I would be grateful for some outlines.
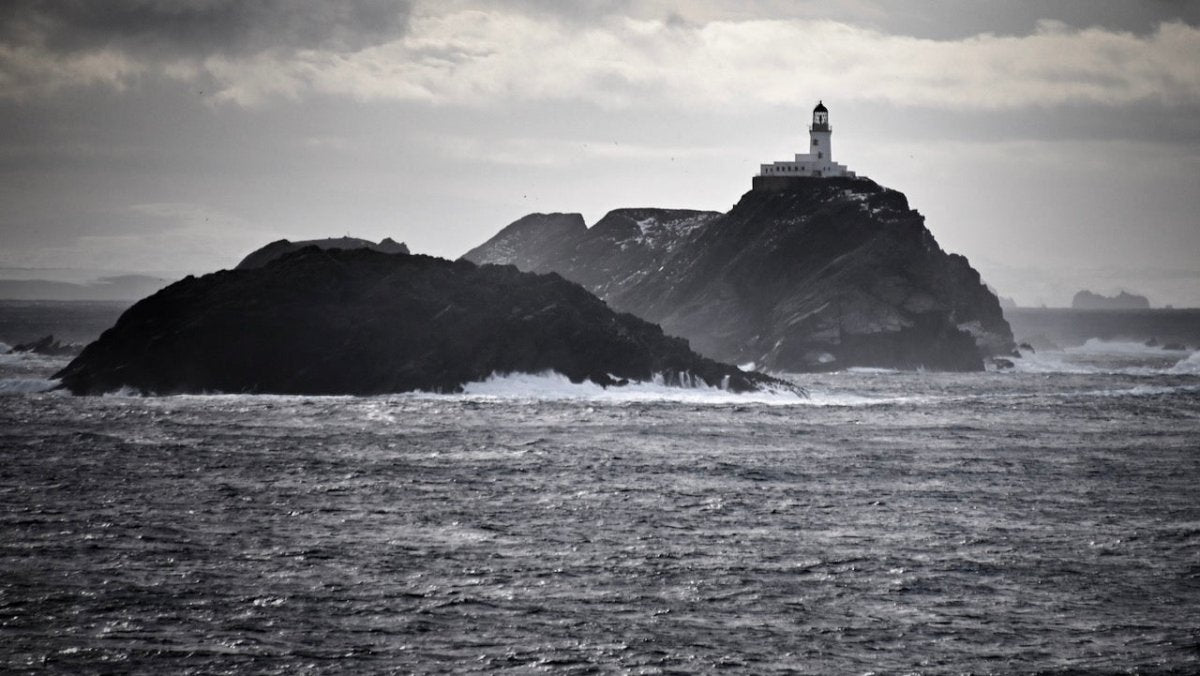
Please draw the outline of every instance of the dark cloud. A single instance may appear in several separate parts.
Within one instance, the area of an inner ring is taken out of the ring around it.
[[[87,0],[8,0],[0,5],[0,43],[22,46],[39,46],[53,52],[68,53],[111,46],[138,53],[190,56],[217,54],[241,55],[273,48],[295,49],[308,48],[353,49],[389,39],[403,32],[410,14],[411,0]]]

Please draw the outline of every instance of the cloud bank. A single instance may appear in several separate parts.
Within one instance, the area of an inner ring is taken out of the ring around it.
[[[129,0],[112,3],[63,2],[53,14],[30,0],[21,0],[8,8],[0,38],[0,97],[17,100],[47,96],[63,88],[97,86],[124,89],[154,77],[196,84],[214,102],[256,107],[274,100],[321,96],[479,106],[505,101],[569,100],[609,107],[652,105],[739,107],[793,103],[813,96],[949,109],[994,110],[1067,104],[1119,105],[1148,102],[1174,106],[1200,104],[1200,30],[1181,22],[1163,23],[1146,35],[1042,21],[1034,32],[1020,36],[981,34],[959,39],[934,40],[891,34],[843,22],[799,18],[726,20],[691,23],[674,16],[660,21],[608,14],[586,21],[510,8],[480,11],[367,0],[351,3],[212,0],[190,4]],[[116,6],[111,15],[97,8]]]

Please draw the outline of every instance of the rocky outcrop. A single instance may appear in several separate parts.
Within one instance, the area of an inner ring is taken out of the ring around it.
[[[15,345],[9,350],[9,354],[28,353],[50,356],[75,356],[81,352],[84,346],[71,343],[61,343],[51,334],[34,341]]]
[[[314,246],[288,254],[260,268],[226,271],[183,280],[132,306],[114,325],[56,376],[71,393],[94,394],[125,387],[149,393],[222,392],[306,394],[377,394],[417,390],[450,392],[494,374],[558,372],[577,382],[588,380],[607,386],[661,377],[675,384],[702,383],[740,392],[765,386],[789,388],[785,383],[699,357],[681,339],[665,336],[658,327],[628,314],[617,314],[588,291],[553,274],[524,273],[511,266],[485,266],[414,255],[387,255],[364,249],[327,251]]]
[[[726,214],[647,209],[614,211],[584,233],[574,227],[566,237],[540,236],[537,249],[516,245],[536,236],[506,237],[515,224],[464,257],[475,262],[512,262],[525,269],[557,272],[586,286],[614,307],[660,324],[667,333],[686,337],[698,352],[719,360],[789,371],[822,370],[859,366],[953,370],[980,370],[986,357],[1013,354],[1015,347],[998,301],[964,257],[942,251],[904,195],[863,178],[791,178],[785,183],[749,192]]]
[[[1122,291],[1117,295],[1109,297],[1093,293],[1088,290],[1083,290],[1074,295],[1072,302],[1072,309],[1097,310],[1131,310],[1150,309],[1149,299],[1144,296],[1137,295]]]
[[[284,255],[306,247],[314,246],[324,250],[339,249],[344,250],[365,249],[387,254],[410,253],[408,247],[403,243],[396,242],[390,238],[385,238],[377,244],[368,240],[348,237],[309,240],[294,242],[284,239],[273,242],[249,254],[234,269],[246,269],[259,268]]]

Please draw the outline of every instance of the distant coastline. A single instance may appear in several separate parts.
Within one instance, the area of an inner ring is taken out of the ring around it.
[[[1161,344],[1180,343],[1191,349],[1200,348],[1200,308],[1097,309],[1051,308],[1031,308],[1017,307],[1002,310],[1018,342],[1029,342],[1043,339],[1063,347],[1082,344],[1092,338],[1109,341],[1124,341],[1145,342],[1153,340]]]
[[[0,279],[0,300],[41,301],[114,301],[131,303],[145,297],[170,284],[175,279],[139,274],[103,276],[86,282],[63,281],[46,279]]]

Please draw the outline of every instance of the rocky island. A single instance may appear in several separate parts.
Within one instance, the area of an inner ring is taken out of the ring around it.
[[[473,262],[511,264],[528,271],[556,272],[587,287],[615,308],[661,325],[666,332],[687,338],[698,352],[714,359],[784,371],[820,371],[857,366],[962,371],[983,370],[985,359],[1015,355],[1014,339],[997,299],[964,257],[944,252],[902,193],[883,187],[833,160],[829,110],[819,102],[812,114],[807,152],[795,154],[792,159],[762,164],[751,189],[728,213],[659,209],[618,209],[587,229],[580,214],[532,214],[513,223],[463,257]]]
[[[1071,308],[1078,310],[1145,310],[1151,307],[1149,299],[1145,296],[1129,293],[1123,290],[1118,294],[1110,297],[1094,293],[1089,290],[1082,290],[1075,294],[1072,300]]]
[[[962,371],[983,369],[984,358],[1012,354],[1015,345],[999,303],[964,257],[944,252],[902,194],[860,177],[788,177],[759,181],[728,213],[659,209],[618,209],[587,229],[580,214],[535,214],[518,220],[463,257],[473,262],[512,264],[533,272],[556,272],[585,286],[614,307],[661,325],[666,332],[687,338],[698,353],[732,363],[751,362],[771,370],[808,371],[861,366]]]
[[[574,382],[591,381],[608,387],[659,378],[670,384],[699,384],[739,391],[769,388],[796,389],[786,383],[700,357],[682,339],[665,336],[659,327],[628,314],[618,314],[585,289],[554,274],[523,273],[511,266],[488,266],[401,253],[389,254],[367,249],[329,249],[311,246],[284,254],[264,265],[186,278],[137,303],[57,375],[63,387],[76,394],[96,394],[124,388],[155,394],[184,393],[375,394],[415,391],[454,392],[494,374],[559,372]]]

